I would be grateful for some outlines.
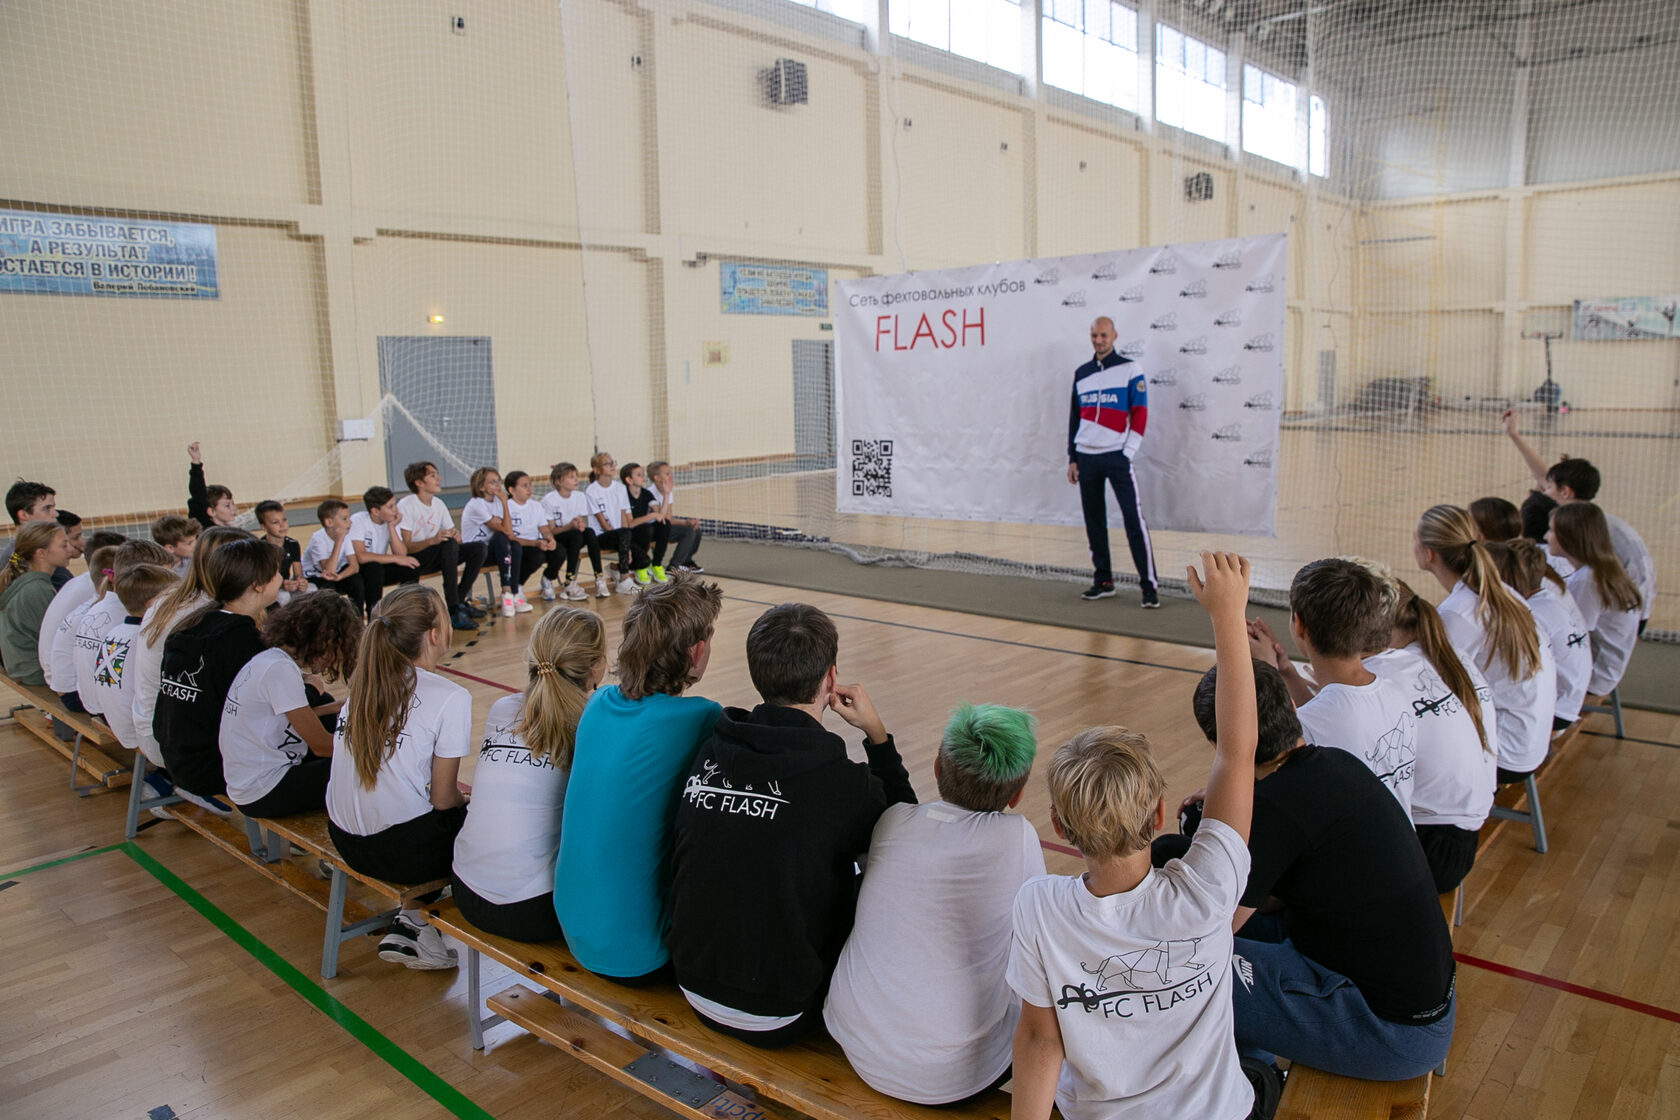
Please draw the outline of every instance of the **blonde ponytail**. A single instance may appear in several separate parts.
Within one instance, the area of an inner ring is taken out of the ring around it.
[[[1399,602],[1394,613],[1394,628],[1417,641],[1425,657],[1450,691],[1470,715],[1484,750],[1492,751],[1484,726],[1480,701],[1473,681],[1451,644],[1436,608],[1402,581],[1396,580],[1395,585],[1399,593]]]
[[[354,764],[358,780],[363,789],[373,790],[384,762],[394,753],[405,727],[417,681],[415,663],[423,653],[427,634],[447,622],[442,600],[433,589],[412,583],[398,588],[383,597],[362,635],[354,672],[351,676],[344,714],[344,744]]]
[[[576,728],[587,700],[592,670],[607,657],[605,628],[597,614],[573,608],[555,608],[544,614],[533,632],[527,650],[528,682],[516,731],[535,758],[544,758],[558,768],[570,768]]]
[[[4,591],[19,577],[30,570],[35,554],[52,544],[53,534],[65,531],[55,521],[26,523],[18,530],[12,554],[7,563],[0,567],[0,592]]]
[[[1478,596],[1477,613],[1488,639],[1485,666],[1497,656],[1513,679],[1526,680],[1535,675],[1541,667],[1540,637],[1531,612],[1500,579],[1499,571],[1485,544],[1478,539],[1474,522],[1463,508],[1440,504],[1424,512],[1417,527],[1417,541],[1432,552]]]

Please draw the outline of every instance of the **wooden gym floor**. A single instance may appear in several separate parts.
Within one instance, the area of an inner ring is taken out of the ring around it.
[[[318,979],[321,914],[174,823],[158,822],[122,844],[123,791],[75,798],[62,760],[15,726],[0,725],[0,1031],[0,1112],[9,1117],[93,1118],[562,1116],[665,1116],[664,1111],[507,1025],[492,1029],[484,1055],[471,1051],[465,1029],[463,975],[413,972],[378,961],[371,944],[346,946],[337,979]],[[1431,1117],[1672,1117],[1680,1114],[1680,752],[1680,717],[1629,712],[1627,742],[1608,737],[1608,719],[1596,716],[1543,787],[1552,850],[1537,856],[1524,826],[1507,825],[1473,871],[1461,929],[1458,1026],[1447,1074],[1432,1091]],[[1159,755],[1174,801],[1204,780],[1209,752],[1189,716],[1189,692],[1210,651],[722,579],[726,597],[709,672],[696,691],[729,704],[754,702],[741,651],[748,626],[766,606],[798,596],[833,613],[841,632],[841,677],[864,682],[901,746],[921,796],[935,797],[930,764],[947,711],[960,699],[1022,705],[1038,713],[1043,751],[1092,722],[1119,722],[1146,732]],[[460,637],[448,669],[473,692],[477,714],[523,678],[522,649],[536,613]],[[1022,810],[1051,841],[1042,776],[1036,772]],[[616,637],[624,599],[599,604]],[[1075,858],[1047,849],[1051,871],[1075,871]],[[506,978],[490,971],[486,992]]]

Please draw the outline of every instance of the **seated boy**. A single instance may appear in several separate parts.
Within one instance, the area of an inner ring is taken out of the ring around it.
[[[697,561],[696,554],[704,534],[697,519],[676,516],[674,508],[676,499],[673,469],[668,461],[656,460],[647,466],[647,476],[650,486],[654,490],[660,518],[670,526],[669,542],[674,548],[670,569],[698,574],[705,570]],[[664,566],[664,547],[662,543],[656,548],[652,558],[654,567],[661,570]]]
[[[1274,660],[1298,707],[1298,717],[1308,744],[1340,748],[1356,755],[1378,776],[1410,817],[1419,721],[1412,704],[1414,697],[1393,679],[1377,677],[1364,665],[1363,658],[1388,647],[1396,598],[1396,586],[1363,563],[1349,559],[1325,559],[1299,569],[1290,588],[1291,634],[1311,665],[1315,684],[1307,682],[1280,649],[1262,621],[1250,626],[1258,638],[1251,647],[1255,657]]]
[[[1379,780],[1350,753],[1306,745],[1285,684],[1272,666],[1256,661],[1235,671],[1255,682],[1261,736],[1255,760],[1253,824],[1249,843],[1252,864],[1235,921],[1237,966],[1246,981],[1233,989],[1235,1037],[1247,1060],[1276,1054],[1339,1076],[1376,1080],[1408,1080],[1436,1067],[1448,1053],[1454,1021],[1454,951],[1429,867],[1410,822]],[[1193,704],[1197,722],[1210,741],[1221,735],[1226,715],[1217,698],[1229,671],[1222,662],[1198,683]],[[1157,861],[1183,847],[1182,836],[1165,836],[1154,845]]]
[[[782,1046],[819,1027],[829,979],[851,926],[856,894],[855,860],[867,850],[874,826],[888,805],[917,800],[900,756],[862,686],[836,684],[837,631],[827,615],[810,605],[790,603],[768,609],[752,626],[746,644],[748,672],[764,702],[751,711],[726,707],[693,763],[676,815],[669,943],[677,982],[705,1026],[761,1046]],[[846,741],[821,726],[828,709],[864,732],[867,765],[848,761]]]
[[[350,599],[360,612],[363,608],[362,590],[355,553],[349,538],[350,516],[348,504],[340,500],[330,498],[320,502],[315,513],[322,527],[314,532],[302,553],[302,568],[305,578],[317,589],[338,591]]]
[[[1240,1064],[1232,1027],[1232,917],[1249,870],[1247,836],[1254,789],[1252,778],[1257,729],[1244,616],[1249,563],[1237,555],[1202,553],[1205,582],[1191,569],[1187,582],[1212,617],[1217,663],[1224,670],[1217,699],[1222,725],[1207,790],[1203,826],[1182,856],[1153,871],[1149,840],[1165,823],[1164,783],[1143,735],[1114,726],[1083,730],[1054,754],[1049,773],[1052,823],[1057,833],[1079,849],[1088,870],[1081,876],[1048,876],[1025,883],[1015,901],[1008,981],[1023,1002],[1013,1050],[1013,1117],[1044,1120],[1055,1103],[1068,1120],[1187,1117],[1203,1120],[1243,1120],[1255,1096]]]
[[[1586,459],[1565,457],[1548,466],[1520,434],[1514,410],[1507,410],[1501,417],[1507,434],[1533,475],[1541,491],[1560,505],[1576,501],[1593,502],[1597,496],[1602,482],[1600,471]],[[1629,577],[1641,592],[1642,604],[1638,632],[1642,634],[1649,620],[1656,589],[1654,562],[1647,546],[1638,532],[1624,520],[1604,511],[1614,553]]]
[[[722,709],[711,700],[683,694],[704,676],[723,593],[717,585],[685,578],[652,588],[626,609],[617,667],[618,683],[596,689],[578,722],[562,817],[554,887],[554,907],[572,953],[584,969],[634,987],[670,978],[666,943],[673,821],[684,778]]]
[[[131,750],[139,750],[132,710],[135,675],[126,671],[130,647],[137,638],[147,606],[174,585],[177,579],[170,568],[149,562],[124,566],[114,582],[115,593],[124,613],[112,623],[102,639],[96,657],[93,684],[97,697],[98,708],[120,743]]]
[[[1020,802],[1036,752],[1033,718],[1007,706],[961,704],[946,726],[933,768],[940,801],[889,806],[877,824],[870,843],[855,921],[829,986],[823,1021],[858,1074],[875,1090],[916,1104],[941,1105],[963,1100],[995,1085],[1008,1070],[1019,1007],[1005,979],[1014,898],[1023,882],[1046,873],[1039,837],[1027,818],[1005,812]]]
[[[302,573],[302,551],[297,541],[289,532],[289,520],[283,505],[276,500],[266,500],[258,503],[253,511],[266,541],[281,551],[282,559],[280,571],[282,579],[280,604],[287,602],[289,596],[307,590],[309,584]]]
[[[230,526],[237,520],[238,512],[232,492],[228,487],[220,485],[206,485],[199,443],[195,441],[187,446],[190,460],[188,515],[204,529],[215,525]]]
[[[42,521],[57,522],[56,491],[45,484],[19,479],[8,488],[6,495],[6,509],[14,528],[31,522]],[[9,539],[0,543],[0,565],[9,563],[14,547],[14,541]]]
[[[75,575],[58,589],[43,618],[38,643],[38,657],[45,670],[49,687],[53,686],[53,672],[51,665],[55,640],[67,617],[79,607],[95,597],[94,576],[99,573],[94,567],[96,556],[103,549],[114,549],[128,539],[121,534],[108,530],[97,530],[89,535],[85,543],[85,554],[88,570]]]
[[[81,527],[83,522],[80,516],[68,510],[58,509],[56,515],[56,520],[65,531],[70,550],[70,558],[71,562],[81,559],[84,553],[84,534]],[[52,577],[55,591],[60,589],[73,578],[68,567],[56,569]]]
[[[381,601],[383,586],[400,581],[398,571],[418,568],[419,562],[404,551],[399,534],[393,534],[392,529],[400,519],[397,499],[391,490],[383,486],[372,486],[363,493],[365,511],[351,516],[348,534],[362,584],[362,601],[367,614]]]
[[[403,553],[417,561],[417,566],[403,571],[399,582],[412,583],[433,572],[441,573],[445,601],[455,629],[477,630],[475,619],[484,617],[485,611],[468,602],[470,591],[488,551],[484,541],[462,545],[450,510],[438,496],[443,488],[435,463],[424,461],[408,464],[403,475],[411,493],[396,504],[399,520],[391,535],[402,542]]]
[[[154,520],[150,527],[150,538],[170,553],[176,574],[184,576],[189,568],[192,556],[203,528],[196,520],[178,515],[162,515]]]

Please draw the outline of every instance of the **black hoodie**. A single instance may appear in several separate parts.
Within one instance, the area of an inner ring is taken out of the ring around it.
[[[255,622],[247,616],[214,609],[193,626],[176,631],[165,640],[159,693],[154,718],[154,729],[172,782],[201,797],[225,795],[226,786],[219,746],[219,726],[227,694],[235,677],[254,656],[266,648]]]
[[[762,704],[751,712],[727,707],[697,757],[677,809],[669,942],[678,984],[697,995],[748,1014],[785,1017],[820,1008],[830,976],[853,922],[857,874],[853,862],[868,848],[874,826],[887,805],[917,800],[890,734],[884,744],[865,744],[868,765],[848,761],[845,742],[801,710]]]

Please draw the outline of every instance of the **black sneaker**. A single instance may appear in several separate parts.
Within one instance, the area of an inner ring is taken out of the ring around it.
[[[1158,609],[1161,604],[1157,593],[1155,589],[1151,588],[1143,591],[1141,599],[1141,607],[1144,609]]]
[[[1248,1120],[1272,1120],[1280,1102],[1285,1075],[1275,1064],[1244,1056],[1240,1061],[1241,1068],[1254,1090],[1254,1104]]]
[[[486,617],[486,611],[470,601],[464,601],[459,608],[472,618],[477,619]]]
[[[1093,601],[1115,596],[1116,590],[1112,583],[1095,582],[1091,587],[1087,589],[1081,594],[1081,598],[1087,601]]]
[[[451,622],[454,629],[459,630],[468,630],[477,631],[478,623],[463,609],[458,609],[451,617]]]

